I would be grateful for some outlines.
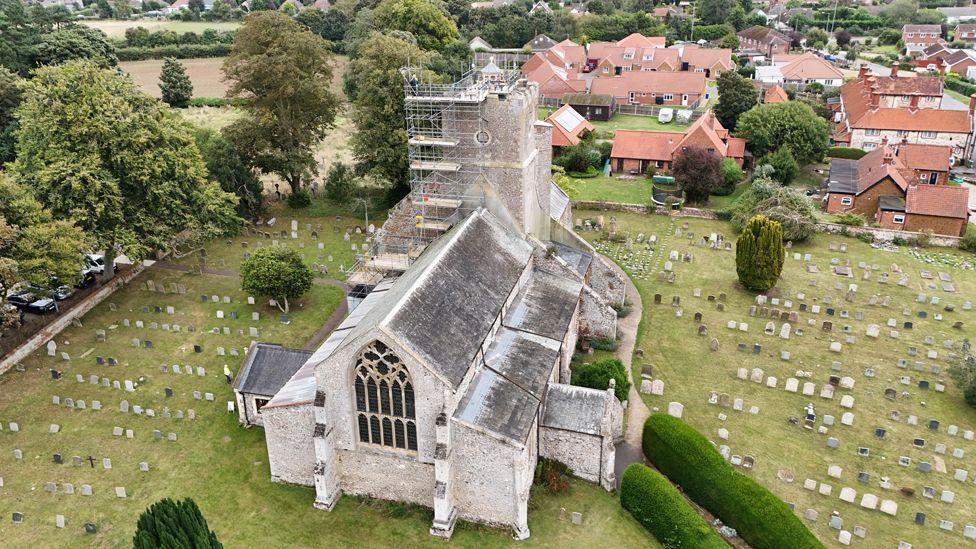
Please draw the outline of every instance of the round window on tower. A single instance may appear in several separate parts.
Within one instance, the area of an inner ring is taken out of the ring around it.
[[[484,145],[488,144],[490,140],[490,136],[488,132],[484,130],[480,130],[475,134],[475,139],[479,144]]]

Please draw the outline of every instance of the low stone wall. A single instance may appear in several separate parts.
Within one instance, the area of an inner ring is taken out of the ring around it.
[[[817,226],[818,231],[830,234],[838,234],[846,232],[851,235],[870,234],[877,240],[885,242],[890,242],[897,238],[909,240],[917,238],[921,236],[926,236],[926,233],[913,232],[879,228],[873,227],[855,227],[831,223],[818,223]],[[928,236],[931,246],[951,247],[958,247],[961,238],[959,237],[932,234]]]
[[[5,373],[32,353],[44,345],[69,325],[72,321],[81,317],[115,292],[144,270],[144,264],[140,263],[125,271],[116,275],[112,282],[96,291],[54,320],[18,346],[13,349],[0,360],[0,374]]]
[[[674,211],[662,206],[657,206],[652,210],[646,205],[627,203],[600,201],[572,201],[573,209],[608,211],[619,211],[642,214],[670,215],[673,213],[679,217],[693,217],[707,219],[717,219],[716,213],[711,210],[687,207]]]

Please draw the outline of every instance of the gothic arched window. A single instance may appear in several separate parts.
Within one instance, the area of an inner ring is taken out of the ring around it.
[[[359,439],[363,443],[416,451],[417,447],[414,394],[410,376],[400,359],[382,342],[374,341],[361,353],[356,362],[354,385]]]

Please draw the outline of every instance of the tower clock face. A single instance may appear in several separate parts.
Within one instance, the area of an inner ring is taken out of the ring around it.
[[[490,136],[488,132],[484,130],[480,130],[475,134],[475,139],[479,144],[483,145],[487,144],[490,140]]]

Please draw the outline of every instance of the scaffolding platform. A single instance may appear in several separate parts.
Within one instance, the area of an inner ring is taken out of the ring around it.
[[[453,147],[458,145],[459,141],[457,139],[437,138],[420,135],[412,137],[408,141],[408,145],[421,146]]]
[[[422,160],[421,160],[412,160],[410,163],[410,169],[420,171],[456,172],[461,171],[461,164],[456,162]]]
[[[433,195],[423,195],[419,196],[412,195],[411,199],[415,205],[424,206],[429,206],[448,209],[458,209],[462,204],[462,200],[459,199]]]

